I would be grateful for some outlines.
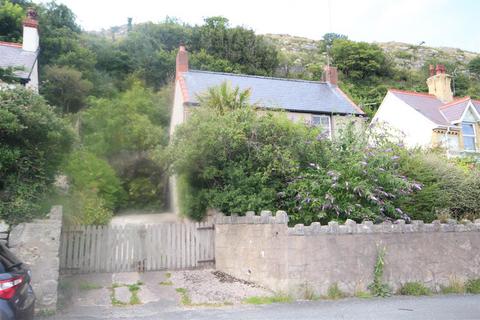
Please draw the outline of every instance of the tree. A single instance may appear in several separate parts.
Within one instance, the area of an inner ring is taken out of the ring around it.
[[[474,58],[468,63],[468,68],[470,72],[471,73],[478,77],[480,77],[480,56],[478,56]]]
[[[73,139],[73,133],[70,127],[60,118],[54,112],[53,108],[47,105],[43,98],[27,89],[19,88],[12,90],[0,90],[0,143],[0,217],[11,222],[20,222],[41,215],[39,200],[53,180],[56,173],[65,156],[69,152]]]
[[[43,4],[38,7],[39,14],[40,36],[40,45],[41,49],[40,54],[41,67],[47,65],[55,63],[56,61],[61,55],[66,54],[82,47],[79,43],[80,28],[76,21],[76,15],[65,5],[57,3],[53,1],[46,4]]]
[[[212,109],[217,113],[222,114],[232,110],[246,108],[250,107],[249,99],[251,94],[249,89],[241,91],[239,87],[232,88],[227,82],[223,82],[222,84],[216,87],[210,87],[204,95],[198,97],[200,104],[204,107]]]
[[[25,15],[23,8],[19,5],[13,3],[8,0],[0,0],[0,41],[18,42],[22,36],[22,21]]]
[[[376,76],[386,76],[390,74],[391,70],[390,64],[382,49],[375,44],[371,44],[364,42],[355,42],[347,40],[337,40],[333,42],[331,51],[333,62],[344,75],[349,79],[353,81],[371,80]]]
[[[92,83],[89,81],[82,78],[82,73],[79,71],[69,67],[51,66],[47,66],[45,69],[45,79],[42,84],[41,91],[42,93],[49,102],[59,108],[63,113],[78,112],[85,104],[85,100],[89,92],[92,88]]]
[[[347,40],[348,38],[346,35],[334,33],[326,33],[325,35],[324,33],[322,47],[323,51],[329,51],[333,44],[335,40]]]
[[[165,204],[167,183],[167,174],[162,162],[153,162],[153,155],[162,152],[167,142],[166,129],[170,120],[169,111],[171,104],[171,87],[163,88],[158,94],[144,87],[137,81],[126,91],[112,98],[90,99],[89,108],[81,112],[81,136],[84,147],[99,158],[107,159],[121,180],[122,186],[126,192],[125,204],[137,207],[152,207],[161,208]]]

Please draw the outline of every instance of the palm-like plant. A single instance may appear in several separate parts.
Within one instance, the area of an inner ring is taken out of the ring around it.
[[[249,101],[251,94],[249,89],[242,90],[237,86],[233,89],[228,82],[224,81],[221,85],[214,87],[209,88],[204,94],[197,96],[201,106],[213,109],[219,114],[224,114],[226,111],[250,107]]]

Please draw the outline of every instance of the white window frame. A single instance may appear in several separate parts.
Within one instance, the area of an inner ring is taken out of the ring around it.
[[[321,119],[323,118],[327,118],[328,120],[328,128],[323,128],[321,129],[328,130],[328,136],[331,140],[332,136],[332,130],[331,117],[328,115],[312,115],[311,118],[311,123],[316,126],[322,126],[322,122],[323,121],[319,120],[318,124],[314,124],[314,119],[317,118]]]
[[[477,152],[477,141],[475,123],[473,122],[463,122],[461,123],[462,127],[462,134],[463,144],[463,148],[465,152]],[[465,137],[472,138],[473,138],[474,144],[474,149],[472,150],[467,150],[465,147]],[[471,126],[473,130],[473,134],[465,134],[464,130],[463,129],[463,125],[471,125]]]

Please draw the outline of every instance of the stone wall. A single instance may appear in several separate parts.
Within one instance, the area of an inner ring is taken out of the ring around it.
[[[396,292],[405,282],[419,281],[436,290],[454,280],[463,281],[467,279],[480,277],[480,220],[458,224],[453,220],[444,225],[437,221],[431,224],[415,221],[411,224],[406,224],[403,220],[377,225],[367,222],[357,224],[349,219],[343,226],[333,221],[326,225],[314,223],[310,226],[297,225],[291,229],[287,225],[287,213],[279,211],[274,217],[266,210],[259,217],[250,212],[244,217],[226,217],[221,215],[216,217],[216,268],[239,278],[254,281],[274,290],[301,296],[306,288],[320,295],[325,294],[331,285],[337,284],[343,292],[350,294],[361,291],[367,291],[367,286],[372,282],[374,265],[380,249],[385,249],[385,260],[384,279]]]
[[[36,310],[52,311],[56,310],[57,298],[57,292],[59,273],[59,258],[60,240],[62,221],[62,206],[53,206],[50,212],[48,219],[37,220],[27,223],[22,223],[12,228],[10,233],[8,245],[17,257],[23,262],[29,265],[32,272],[32,285],[37,299],[36,306]]]

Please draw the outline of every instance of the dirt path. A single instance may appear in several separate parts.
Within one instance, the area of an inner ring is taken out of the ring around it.
[[[113,226],[123,226],[129,224],[154,224],[168,222],[179,222],[184,219],[173,213],[167,212],[151,212],[139,210],[128,210],[122,212],[118,214],[113,217],[110,223]]]

